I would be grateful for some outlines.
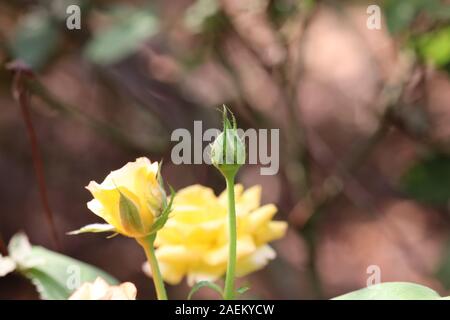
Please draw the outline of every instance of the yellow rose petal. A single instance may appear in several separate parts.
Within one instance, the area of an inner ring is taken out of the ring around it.
[[[275,252],[270,246],[266,245],[256,249],[253,253],[245,258],[240,260],[237,266],[236,273],[238,277],[244,276],[255,271],[262,269],[268,262],[276,257]]]
[[[246,208],[244,209],[249,212],[258,208],[260,204],[261,194],[261,186],[257,185],[246,190],[242,195],[242,196],[236,204],[238,208],[242,206],[242,207]]]
[[[209,251],[204,257],[204,261],[209,265],[214,266],[226,263],[228,259],[228,243],[220,247]],[[255,244],[251,236],[245,236],[237,239],[237,260],[251,253],[256,249]]]
[[[256,230],[271,220],[275,214],[277,210],[275,206],[271,204],[269,204],[264,206],[257,209],[250,214],[249,219],[249,223],[252,227],[252,231]]]
[[[161,264],[160,262],[160,269],[163,279],[170,284],[173,285],[179,284],[185,275],[187,269],[187,265],[178,263],[179,264],[171,264],[162,262]]]
[[[191,261],[196,258],[195,250],[191,250],[187,247],[182,245],[166,246],[163,246],[157,250],[156,254],[158,261],[169,263],[175,263],[180,264],[187,263]]]
[[[175,199],[170,217],[167,223],[158,233],[156,244],[156,253],[159,261],[164,266],[163,279],[170,283],[177,283],[185,276],[190,285],[201,280],[215,280],[225,275],[228,259],[228,236],[227,227],[228,221],[226,193],[216,196],[210,188],[198,185],[193,185],[179,191]],[[237,185],[235,191],[237,208],[237,271],[239,275],[244,275],[264,267],[275,255],[274,251],[266,244],[270,241],[282,237],[286,231],[287,224],[283,222],[272,221],[277,210],[275,206],[271,204],[260,207],[261,188],[256,186],[244,191],[242,185]]]
[[[278,221],[272,221],[256,232],[255,236],[255,240],[258,245],[266,243],[280,238],[283,237],[286,231],[288,226],[286,222]]]

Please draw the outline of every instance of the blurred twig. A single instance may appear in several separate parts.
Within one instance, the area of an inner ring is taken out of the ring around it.
[[[285,26],[286,31],[286,49],[288,53],[287,60],[275,70],[278,75],[278,82],[281,88],[284,88],[283,93],[288,113],[288,137],[287,141],[288,145],[287,151],[291,154],[288,158],[290,162],[285,166],[284,176],[290,187],[286,189],[291,192],[291,198],[309,198],[309,193],[311,189],[309,173],[309,150],[307,145],[305,128],[299,113],[300,107],[298,97],[298,90],[304,66],[303,67],[302,47],[304,43],[306,31],[318,10],[316,6],[308,9],[303,1],[300,5],[299,12],[286,22]],[[311,237],[305,237],[308,249],[309,256],[307,270],[310,281],[311,288],[318,297],[322,296],[322,289],[320,284],[320,280],[317,268],[315,264],[315,240]]]
[[[367,192],[363,194],[363,202],[359,198],[362,193],[354,194],[355,190],[365,190],[353,176],[353,173],[359,169],[371,155],[373,150],[383,139],[389,131],[396,123],[396,117],[398,108],[402,105],[401,101],[407,82],[416,66],[415,62],[411,61],[410,65],[402,74],[400,78],[391,83],[388,81],[380,93],[380,103],[384,111],[380,119],[377,129],[364,141],[356,146],[349,154],[324,181],[319,188],[313,190],[309,190],[307,195],[296,205],[307,209],[308,215],[298,228],[305,236],[310,248],[310,255],[309,266],[317,281],[320,281],[316,272],[315,260],[316,250],[315,227],[329,206],[343,193],[353,202],[360,206],[369,203],[371,213],[375,213],[375,206],[370,204],[371,202]],[[391,231],[395,236],[395,241],[403,248],[407,258],[417,270],[424,272],[424,268],[423,264],[417,263],[410,253],[413,250],[403,241],[397,227],[393,226],[383,231]],[[315,143],[321,143],[321,139],[313,133],[310,134],[315,139]],[[330,150],[323,148],[329,159]],[[352,184],[356,188],[344,188]],[[317,287],[321,288],[318,282]]]
[[[93,118],[89,115],[80,110],[60,101],[36,79],[27,79],[26,84],[31,93],[37,96],[51,108],[60,112],[65,115],[70,116],[86,124],[95,131],[118,145],[124,149],[133,152],[144,152],[155,151],[154,149],[150,150],[139,145],[133,141],[120,130],[115,127],[104,122]]]
[[[284,63],[276,67],[275,71],[278,79],[279,86],[285,90],[282,90],[288,113],[288,119],[287,124],[289,132],[286,141],[289,145],[286,150],[292,155],[289,158],[291,162],[287,167],[285,175],[291,186],[292,199],[299,194],[304,195],[308,192],[310,183],[308,173],[308,149],[305,130],[299,112],[300,108],[298,98],[298,89],[303,70],[304,69],[302,55],[306,31],[313,20],[317,12],[317,6],[309,7],[304,1],[298,4],[298,12],[286,21],[283,28],[285,29],[285,46],[288,53]]]
[[[336,172],[331,174],[324,182],[318,190],[311,190],[307,199],[313,198],[312,212],[322,211],[321,209],[325,207],[340,195],[345,190],[344,185],[345,181],[352,180],[352,175],[367,159],[376,145],[380,142],[389,130],[395,123],[394,119],[398,109],[402,106],[401,100],[405,91],[407,84],[417,65],[417,61],[401,56],[400,63],[405,62],[400,68],[401,74],[396,76],[394,72],[393,79],[388,79],[380,91],[378,103],[380,107],[376,109],[384,110],[379,120],[377,129],[364,141],[352,149],[349,154],[337,167]],[[303,228],[308,228],[309,220],[303,226]],[[321,139],[313,134],[317,141]]]
[[[13,88],[13,96],[18,103],[21,110],[22,117],[24,121],[30,141],[34,168],[39,188],[40,196],[46,219],[51,230],[51,236],[55,246],[59,249],[60,245],[53,214],[49,204],[44,172],[44,168],[37,138],[30,115],[30,105],[29,101],[30,93],[25,83],[25,77],[30,77],[34,75],[27,66],[19,61],[14,61],[6,67],[14,72]]]

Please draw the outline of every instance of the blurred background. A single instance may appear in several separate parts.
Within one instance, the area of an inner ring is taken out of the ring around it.
[[[219,106],[225,103],[235,112],[240,128],[280,128],[280,172],[274,176],[260,176],[258,165],[246,165],[237,179],[246,186],[263,185],[263,203],[275,203],[280,210],[276,217],[289,223],[287,236],[273,244],[279,256],[263,270],[249,276],[251,290],[247,298],[298,299],[328,298],[365,286],[374,264],[381,269],[381,281],[408,281],[426,285],[448,296],[450,285],[450,1],[431,0],[387,1],[251,0],[176,0],[166,1],[0,0],[0,249],[4,252],[6,243],[15,232],[24,230],[33,242],[100,267],[123,281],[135,282],[140,300],[155,298],[151,282],[140,270],[145,256],[132,240],[120,237],[107,240],[101,235],[65,236],[68,231],[99,221],[85,206],[91,195],[83,188],[92,180],[101,181],[109,172],[142,155],[154,161],[164,159],[163,176],[176,189],[200,182],[220,193],[225,187],[216,169],[206,165],[173,165],[170,160],[172,130],[179,128],[193,129],[193,120],[203,120],[203,128],[220,128]],[[32,284],[15,274],[0,278],[0,299],[38,299]],[[81,8],[81,30],[68,30],[66,8],[74,3]],[[36,179],[35,166],[45,179],[45,188],[60,246],[52,240],[51,220],[42,204],[43,179]],[[382,29],[368,29],[368,6],[375,4],[381,7]],[[168,288],[170,297],[184,299],[190,289],[185,284]],[[22,111],[13,94],[29,93],[29,113]],[[36,142],[30,140],[30,122],[34,128]],[[36,147],[40,150],[42,169],[35,154]],[[199,297],[209,298],[207,290],[199,292]]]

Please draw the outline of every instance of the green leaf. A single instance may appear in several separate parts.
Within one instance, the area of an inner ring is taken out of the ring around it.
[[[450,157],[446,155],[433,155],[414,165],[401,179],[401,189],[411,197],[428,204],[439,206],[445,206],[448,204],[450,197]]]
[[[241,287],[236,290],[236,292],[240,295],[244,294],[246,292],[250,289],[248,286],[243,286],[245,287]]]
[[[438,293],[427,287],[413,283],[401,282],[388,282],[375,285],[355,291],[333,298],[333,300],[432,300],[441,299]]]
[[[425,8],[427,12],[427,13],[433,21],[433,22],[437,22],[441,21],[445,23],[447,23],[450,18],[450,7],[449,5],[444,3],[444,1],[440,0],[428,0],[423,2],[426,4]]]
[[[17,270],[22,274],[31,280],[36,287],[42,299],[67,299],[78,286],[85,282],[93,282],[97,277],[101,277],[107,282],[112,285],[118,284],[117,280],[107,273],[95,267],[88,264],[64,255],[49,250],[39,246],[31,246],[23,233],[20,233],[13,237],[8,246],[10,256],[17,265]]]
[[[22,60],[35,70],[43,66],[48,60],[51,54],[54,53],[57,47],[59,34],[57,27],[49,14],[44,11],[34,11],[24,17],[20,22],[16,30],[15,35],[10,44],[10,50],[14,58]]]
[[[193,286],[188,296],[188,300],[191,300],[192,296],[199,290],[204,287],[207,287],[219,293],[222,298],[222,288],[218,285],[212,282],[208,281],[199,281]]]
[[[42,299],[67,299],[76,288],[76,285],[80,285],[85,282],[93,282],[97,277],[101,277],[107,282],[112,285],[118,284],[117,280],[105,272],[95,267],[83,262],[55,252],[51,251],[39,246],[33,246],[29,258],[40,262],[33,267],[23,269],[20,271],[35,284],[40,294]]]
[[[396,34],[407,30],[417,17],[419,13],[426,12],[432,16],[436,16],[432,13],[443,12],[445,9],[444,5],[438,0],[410,0],[406,1],[392,0],[385,0],[384,9],[387,25],[391,33]]]
[[[95,34],[93,38],[88,44],[85,50],[85,54],[89,60],[95,63],[104,65],[115,63],[125,58],[136,51],[142,44],[157,32],[158,28],[157,20],[155,16],[146,10],[132,9],[126,11],[126,16],[121,19],[116,23],[105,30],[102,30]]]
[[[450,63],[450,27],[446,27],[433,32],[425,34],[419,37],[416,41],[418,51],[421,56],[427,61],[438,67],[442,67]]]
[[[197,0],[187,9],[184,18],[184,22],[187,28],[188,28],[193,32],[200,32],[203,28],[207,19],[212,17],[217,14],[220,10],[219,4],[217,0]]]
[[[104,224],[97,223],[93,224],[90,224],[83,227],[77,230],[72,231],[67,233],[69,235],[77,235],[83,233],[90,233],[109,232],[115,232],[116,230],[114,226],[108,224]]]
[[[35,287],[41,299],[48,300],[67,300],[70,295],[64,287],[63,285],[47,274],[39,270],[35,269],[29,269],[25,274],[26,277],[29,278],[32,283]]]
[[[413,0],[405,1],[391,0],[387,0],[385,6],[385,12],[386,22],[389,29],[391,33],[395,34],[400,32],[407,28],[412,22],[417,14],[417,10],[416,6],[418,1]]]

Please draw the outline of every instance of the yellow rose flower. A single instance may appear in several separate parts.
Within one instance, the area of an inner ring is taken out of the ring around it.
[[[190,285],[202,280],[208,280],[212,281],[224,275],[226,271],[228,255],[227,210],[227,196],[224,191],[218,198],[211,189],[200,185],[193,185],[179,191],[174,199],[171,216],[163,228],[159,231],[155,242],[157,259],[160,265],[162,275],[165,281],[171,284],[177,284],[186,276]],[[237,223],[237,276],[243,276],[264,267],[268,262],[276,256],[275,251],[266,243],[284,236],[288,225],[284,221],[271,221],[277,210],[273,204],[260,206],[261,189],[258,185],[244,191],[241,185],[235,186]]]
[[[140,238],[148,235],[151,231],[156,218],[160,216],[164,208],[166,195],[157,178],[158,172],[158,162],[151,163],[149,159],[142,157],[133,162],[129,162],[123,167],[110,173],[100,185],[92,180],[86,188],[91,192],[94,198],[87,205],[90,210],[103,219],[114,228],[114,231],[130,237]]]
[[[85,283],[76,290],[67,300],[135,300],[136,298],[137,290],[133,283],[127,282],[123,283],[117,286],[110,286],[106,281],[99,277],[92,283]]]

